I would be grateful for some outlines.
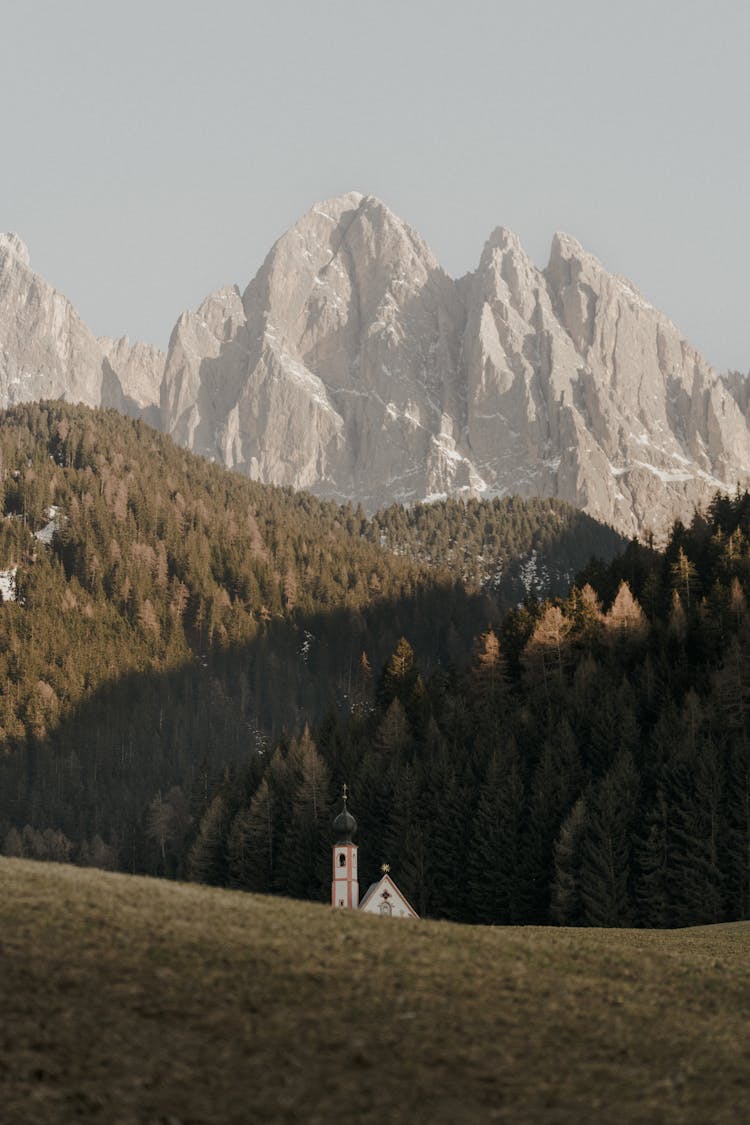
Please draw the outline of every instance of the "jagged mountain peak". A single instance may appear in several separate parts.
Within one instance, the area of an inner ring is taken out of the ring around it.
[[[0,407],[46,398],[59,398],[94,406],[111,406],[128,413],[145,414],[152,421],[159,401],[159,390],[164,368],[164,354],[140,344],[131,345],[128,341],[97,340],[67,298],[31,268],[28,248],[18,234],[0,234]]]
[[[622,275],[610,273],[596,255],[584,248],[576,238],[563,232],[556,232],[552,240],[549,262],[544,273],[552,288],[558,292],[567,286],[576,284],[592,286],[600,297],[606,289],[608,297],[624,300],[633,309],[653,313],[666,323],[670,323],[665,315],[654,308],[632,281]]]
[[[0,233],[0,252],[4,250],[7,254],[11,255],[25,266],[30,268],[30,255],[28,247],[18,234],[11,232]]]
[[[309,269],[318,272],[329,267],[335,259],[340,262],[354,259],[354,264],[368,268],[394,262],[398,257],[406,258],[406,263],[427,270],[439,270],[440,266],[434,254],[418,233],[376,196],[350,192],[315,204],[284,233],[273,246],[260,272],[286,271],[291,264],[304,275]]]
[[[534,288],[543,283],[539,271],[522,246],[519,237],[507,228],[500,226],[495,228],[485,243],[476,276],[490,275],[504,280],[519,298],[522,289],[529,295]]]
[[[556,231],[553,235],[551,243],[550,259],[565,258],[586,258],[593,257],[575,237],[563,231]]]
[[[293,230],[298,222],[304,222],[309,216],[319,215],[335,222],[350,218],[353,211],[372,220],[378,220],[401,227],[409,225],[387,205],[384,201],[374,194],[351,191],[315,203],[290,229]]]
[[[518,252],[523,252],[519,237],[511,230],[503,226],[497,226],[493,230],[485,243],[483,250],[483,256],[496,250]]]
[[[291,236],[298,230],[311,225],[318,225],[320,218],[334,227],[341,225],[347,228],[355,218],[405,229],[408,225],[377,196],[356,191],[351,191],[337,196],[317,201],[284,232],[278,241],[282,241]]]
[[[353,190],[315,202],[307,213],[322,212],[328,217],[339,218],[345,212],[358,209],[366,198],[380,202],[373,196],[369,196],[364,193]]]

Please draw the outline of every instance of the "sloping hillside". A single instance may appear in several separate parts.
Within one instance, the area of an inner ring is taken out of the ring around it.
[[[365,534],[397,554],[451,573],[470,586],[496,592],[507,607],[530,597],[566,596],[577,573],[594,557],[611,559],[623,551],[627,543],[617,532],[560,500],[511,496],[490,501],[452,499],[407,507],[397,504],[380,511],[369,522]]]
[[[582,1122],[735,1123],[745,1118],[750,1084],[746,1015],[750,1004],[750,924],[670,932],[470,928],[441,923],[406,923],[335,912],[324,906],[0,858],[0,1081],[4,1125],[43,1125],[72,1120],[107,1122],[451,1122]]]
[[[293,732],[329,710],[350,710],[361,667],[377,674],[403,633],[422,651],[425,670],[465,659],[477,634],[498,617],[504,590],[494,582],[488,591],[465,587],[463,555],[456,561],[447,547],[456,535],[456,516],[437,511],[423,531],[430,536],[429,566],[415,531],[409,537],[410,558],[382,540],[391,524],[370,522],[362,511],[247,480],[178,448],[170,439],[116,413],[59,403],[21,405],[0,415],[0,653],[0,749],[0,847],[10,828],[61,831],[77,842],[99,836],[136,864],[128,834],[150,801],[175,785],[205,787],[198,774],[220,775],[228,763],[246,759],[284,731]],[[521,504],[506,512],[502,506],[476,505],[461,551],[485,552],[491,573],[532,549],[542,551],[550,569],[560,546],[560,567],[569,569],[575,528],[585,525],[587,538],[576,559],[581,566],[591,552],[611,557],[618,543],[614,532],[561,505],[527,509]],[[27,851],[36,857],[59,858],[57,844]]]

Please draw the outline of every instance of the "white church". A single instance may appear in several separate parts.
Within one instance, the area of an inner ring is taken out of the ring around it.
[[[404,918],[419,918],[417,913],[390,877],[388,865],[383,865],[381,879],[369,887],[364,897],[360,903],[357,864],[357,847],[352,838],[357,828],[357,821],[347,808],[347,789],[346,784],[343,788],[343,808],[333,821],[335,840],[333,846],[332,907],[361,911],[365,913]]]

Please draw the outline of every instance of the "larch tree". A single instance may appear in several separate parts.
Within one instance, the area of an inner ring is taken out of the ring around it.
[[[604,619],[607,631],[614,636],[624,636],[639,637],[647,632],[648,622],[638,602],[634,597],[627,582],[622,581],[612,604]]]

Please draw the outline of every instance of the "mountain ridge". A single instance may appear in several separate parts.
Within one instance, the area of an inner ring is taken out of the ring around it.
[[[96,338],[67,298],[32,269],[29,249],[18,234],[0,234],[0,408],[47,398],[58,398],[91,406],[113,407],[128,415],[154,420],[153,408],[158,405],[158,390],[154,398],[153,385],[163,374],[164,354],[154,347],[138,342],[131,345],[126,336],[116,341]]]
[[[612,274],[571,235],[555,233],[547,266],[539,270],[514,234],[500,225],[488,236],[477,269],[453,280],[418,233],[374,196],[353,192],[317,203],[277,240],[245,290],[231,284],[208,295],[195,312],[183,312],[173,330],[166,355],[144,345],[94,339],[61,296],[30,272],[28,253],[16,235],[0,239],[0,406],[27,398],[63,396],[144,417],[185,446],[260,481],[308,489],[327,499],[361,502],[371,512],[395,500],[409,503],[447,496],[559,497],[627,534],[664,533],[676,518],[685,520],[719,488],[732,488],[750,478],[750,417],[744,378],[719,375],[627,278]],[[45,316],[33,316],[32,285]],[[70,329],[52,331],[62,315]]]

